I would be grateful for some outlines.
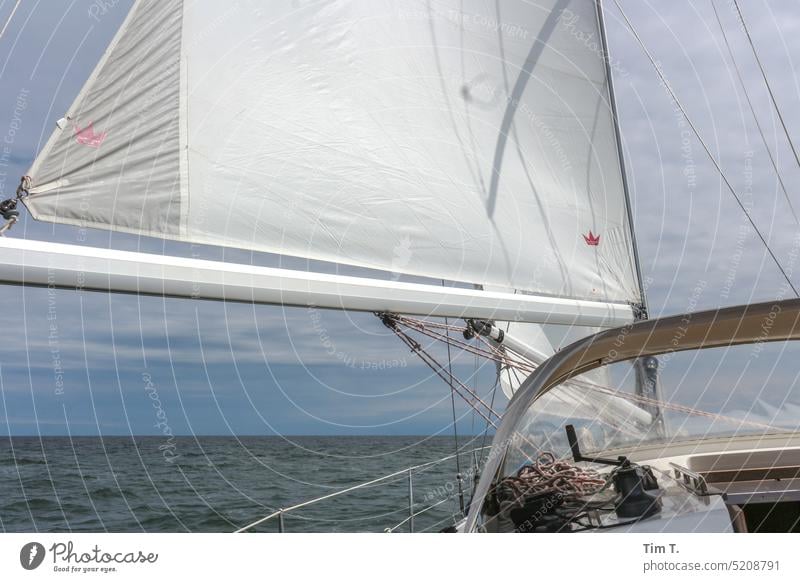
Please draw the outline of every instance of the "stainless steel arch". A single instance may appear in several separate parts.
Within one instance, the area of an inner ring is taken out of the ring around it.
[[[746,344],[800,339],[800,299],[779,301],[733,307],[643,321],[598,333],[567,346],[543,363],[525,382],[516,393],[509,404],[494,438],[492,448],[471,505],[465,531],[474,531],[486,495],[495,477],[517,424],[535,400],[555,386],[573,377],[599,367],[644,356],[697,349],[704,349]]]

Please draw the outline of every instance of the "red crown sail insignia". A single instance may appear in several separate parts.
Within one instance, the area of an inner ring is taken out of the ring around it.
[[[594,235],[591,230],[587,234],[583,235],[583,237],[587,245],[592,246],[598,246],[600,241],[600,235]]]
[[[89,122],[82,130],[77,124],[74,125],[75,137],[76,142],[82,145],[94,148],[99,148],[102,144],[107,136],[107,132],[103,132],[95,133],[93,126],[93,122]]]

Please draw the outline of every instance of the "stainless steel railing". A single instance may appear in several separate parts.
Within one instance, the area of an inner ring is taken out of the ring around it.
[[[409,532],[414,532],[414,518],[428,512],[454,497],[453,494],[444,496],[444,498],[424,508],[417,510],[414,500],[414,485],[413,481],[414,473],[456,458],[466,456],[472,456],[472,464],[471,471],[476,471],[478,466],[478,453],[491,447],[487,445],[441,458],[436,460],[405,468],[390,474],[318,497],[298,503],[288,507],[279,509],[235,531],[235,533],[247,532],[260,525],[272,520],[277,520],[278,531],[282,533],[286,531],[285,522],[285,516],[291,512],[365,488],[389,482],[395,482],[398,477],[407,475],[408,487],[408,516],[396,525],[385,529],[386,532],[394,532],[407,523]],[[458,493],[463,511],[463,480],[459,474],[458,478]]]

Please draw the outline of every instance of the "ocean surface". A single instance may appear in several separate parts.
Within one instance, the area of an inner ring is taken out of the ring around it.
[[[98,531],[121,532],[230,532],[281,508],[455,453],[453,437],[178,437],[166,442],[162,437],[43,437],[0,438],[0,532],[61,532]],[[284,527],[287,532],[341,532],[384,531],[408,517],[408,476],[404,475],[285,514]],[[455,458],[414,472],[412,480],[415,512],[437,505],[414,518],[414,531],[436,531],[451,524],[459,512]],[[460,456],[467,501],[472,484],[470,476],[471,453]],[[278,531],[277,518],[259,527],[256,531]],[[460,443],[463,451],[482,444],[479,439]],[[396,531],[409,531],[408,523]]]

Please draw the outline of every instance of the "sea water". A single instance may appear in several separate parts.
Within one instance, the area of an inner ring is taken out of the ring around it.
[[[390,436],[316,437],[206,437],[176,437],[168,443],[158,437],[5,437],[0,440],[0,530],[37,532],[101,531],[120,532],[221,532],[234,530],[278,509],[455,453],[453,437]],[[285,515],[285,531],[315,531],[328,532],[383,531],[409,517],[408,477],[405,473],[394,478]],[[413,473],[412,482],[415,513],[435,504],[435,508],[414,518],[414,530],[436,531],[453,523],[460,513],[455,459]],[[466,501],[472,485],[472,455],[467,452],[460,457]],[[460,440],[462,451],[490,443],[490,438],[473,437]],[[261,526],[257,531],[276,531],[279,523],[275,519]],[[397,531],[409,531],[407,523]]]

